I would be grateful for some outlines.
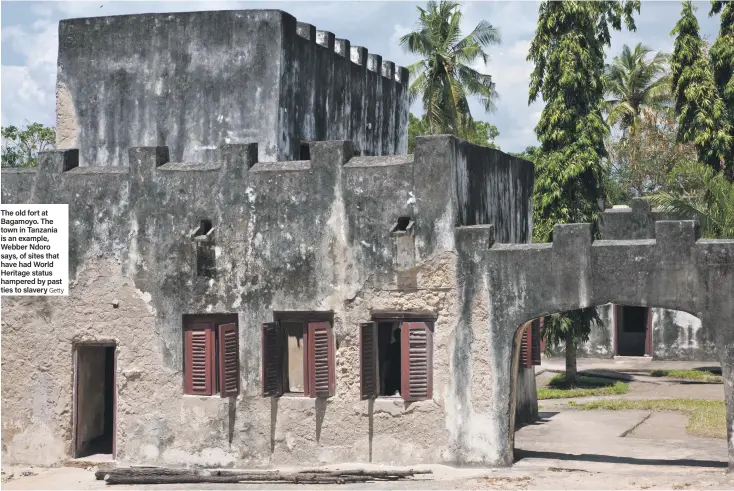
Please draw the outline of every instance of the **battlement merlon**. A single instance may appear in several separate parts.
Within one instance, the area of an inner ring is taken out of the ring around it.
[[[57,148],[80,148],[80,166],[127,165],[128,149],[135,145],[168,145],[173,161],[214,161],[208,150],[223,142],[237,144],[258,141],[259,162],[299,160],[302,141],[354,140],[358,155],[369,156],[407,154],[408,70],[363,49],[279,10],[234,10],[222,11],[131,15],[62,20],[59,25],[59,48],[57,90]],[[197,135],[188,135],[185,128],[198,127]]]

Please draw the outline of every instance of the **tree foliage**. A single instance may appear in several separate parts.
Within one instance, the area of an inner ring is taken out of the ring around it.
[[[535,131],[541,144],[542,157],[536,160],[536,188],[534,196],[534,206],[538,213],[535,223],[540,231],[550,234],[554,223],[596,222],[599,214],[599,201],[604,195],[604,170],[601,159],[606,156],[605,141],[608,129],[602,117],[603,97],[604,50],[610,44],[610,29],[620,29],[623,21],[634,29],[633,12],[639,9],[639,2],[589,2],[573,1],[555,2],[545,0],[540,7],[538,25],[527,59],[536,64],[531,75],[530,103],[541,97],[546,103]]]
[[[726,107],[729,125],[729,134],[732,138],[731,153],[734,154],[734,2],[728,2],[713,0],[710,15],[721,13],[719,34],[712,46],[709,53],[715,83]]]
[[[683,6],[681,17],[670,35],[675,35],[674,51],[671,58],[671,80],[675,102],[675,109],[678,116],[678,141],[694,143],[701,162],[717,170],[725,168],[726,161],[730,159],[732,143],[731,126],[728,118],[724,101],[720,95],[706,51],[704,42],[699,35],[699,25],[694,13],[695,9],[690,0],[685,0]],[[722,49],[718,49],[717,59],[721,60]]]
[[[486,64],[490,59],[485,50],[491,46],[500,44],[500,35],[497,29],[482,19],[468,35],[463,36],[460,29],[462,14],[459,3],[442,0],[428,2],[425,8],[418,7],[419,14],[418,29],[402,37],[399,42],[404,49],[422,58],[408,67],[412,81],[409,91],[411,102],[421,97],[428,127],[428,134],[451,134],[461,136],[465,128],[471,128],[472,119],[467,96],[476,96],[487,112],[494,110],[497,96],[494,83],[490,75],[481,73],[470,66],[479,59]]]
[[[730,181],[722,172],[717,172],[709,166],[694,161],[677,165],[671,173],[670,178],[665,190],[657,193],[648,198],[653,205],[660,207],[663,211],[684,219],[697,220],[701,227],[702,236],[709,238],[734,238],[734,182]]]
[[[500,135],[497,127],[488,122],[480,121],[473,121],[470,127],[464,131],[461,137],[470,142],[476,144],[499,149],[495,142],[496,137]],[[411,113],[409,116],[408,137],[408,141],[409,153],[413,153],[415,146],[415,137],[418,136],[430,135],[428,121],[425,115],[420,119]]]
[[[669,110],[649,111],[642,112],[636,131],[627,133],[616,139],[609,139],[607,144],[608,158],[608,180],[605,186],[607,193],[607,200],[612,204],[626,204],[631,198],[645,196],[663,189],[667,184],[669,174],[676,165],[696,161],[697,155],[694,147],[690,144],[682,144],[677,141],[677,127],[674,113]]]
[[[37,157],[39,152],[46,150],[52,149],[55,143],[55,132],[54,128],[47,127],[39,123],[32,123],[23,128],[12,126],[3,127],[0,133],[3,141],[2,157],[1,159],[2,167],[35,167],[37,164]]]
[[[667,55],[659,52],[650,57],[652,50],[639,43],[631,50],[629,46],[624,45],[620,54],[614,57],[612,63],[606,66],[604,76],[605,94],[607,98],[605,102],[605,112],[607,112],[607,124],[611,126],[618,125],[625,133],[629,133],[639,127],[643,110],[650,111],[659,111],[665,109],[671,100],[670,87],[670,78],[667,72]]]

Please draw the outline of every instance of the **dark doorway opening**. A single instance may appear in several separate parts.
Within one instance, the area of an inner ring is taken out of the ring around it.
[[[402,371],[401,363],[400,322],[378,322],[378,358],[380,370],[380,379],[379,396],[400,396]]]
[[[616,306],[617,355],[621,356],[643,356],[647,354],[647,341],[649,325],[649,309],[646,307]]]
[[[75,352],[75,399],[74,422],[74,457],[78,458],[99,454],[114,454],[115,416],[115,346],[107,345],[78,345]]]

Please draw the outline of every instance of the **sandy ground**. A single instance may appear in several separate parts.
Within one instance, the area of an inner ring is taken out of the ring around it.
[[[420,465],[413,468],[432,470],[433,474],[396,482],[325,486],[254,484],[220,485],[156,485],[156,489],[344,489],[530,489],[734,489],[734,475],[725,474],[727,463],[726,441],[694,437],[685,432],[687,417],[676,413],[651,413],[647,411],[581,411],[568,407],[567,399],[540,401],[540,420],[517,431],[515,439],[516,464],[510,469],[485,469],[455,468],[438,465]],[[657,368],[689,368],[712,365],[679,362],[675,365],[625,360],[624,370],[631,379],[629,393],[611,398],[692,398],[723,400],[723,386],[719,384],[682,383],[641,375],[645,371]],[[102,481],[95,481],[94,468],[3,468],[3,489],[101,489],[107,486]],[[580,369],[612,370],[621,371],[618,360],[594,360],[589,363],[580,363]],[[543,385],[554,373],[547,372],[538,374],[537,385]],[[343,464],[331,468],[359,467],[387,468],[379,465]],[[114,486],[121,489],[137,489],[133,486]],[[554,368],[552,361],[543,368]],[[578,402],[595,398],[580,398]]]

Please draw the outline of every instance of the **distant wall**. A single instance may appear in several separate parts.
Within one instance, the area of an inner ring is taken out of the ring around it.
[[[127,151],[130,147],[167,145],[173,162],[214,162],[219,145],[258,142],[258,161],[298,160],[301,140],[354,140],[361,155],[387,155],[407,152],[407,71],[360,48],[351,48],[347,40],[335,40],[333,34],[317,31],[286,13],[274,10],[244,10],[161,14],[147,14],[64,20],[60,22],[57,88],[57,149],[80,148],[80,166],[128,166]]]

